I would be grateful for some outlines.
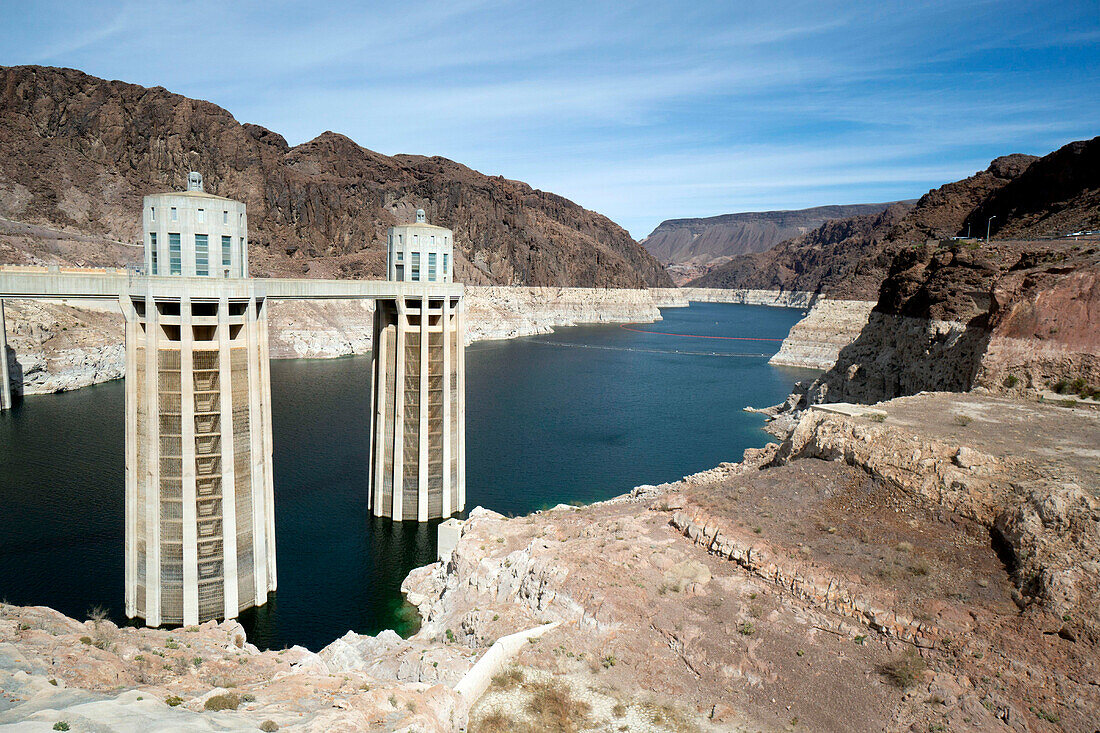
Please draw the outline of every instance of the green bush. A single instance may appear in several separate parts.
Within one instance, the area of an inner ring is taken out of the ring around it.
[[[279,729],[279,725],[272,720],[266,720],[259,726],[260,730],[266,733],[272,733]]]
[[[234,693],[222,693],[224,694],[214,695],[207,699],[204,704],[204,709],[209,711],[236,710],[240,704],[240,699],[238,695]]]
[[[63,721],[58,721],[53,725],[53,730],[58,731],[69,731],[70,727],[68,723]]]
[[[1003,383],[1006,388],[1010,389],[1014,387],[1018,384],[1019,380],[1015,375],[1011,375],[1006,376]]]
[[[165,701],[168,706],[173,707],[179,706],[183,703],[183,699],[179,696],[174,695],[168,697]]]

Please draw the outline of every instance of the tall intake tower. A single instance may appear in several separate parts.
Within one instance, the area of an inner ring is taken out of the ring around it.
[[[404,296],[376,301],[372,358],[372,391],[370,481],[370,507],[374,515],[400,520],[426,521],[460,512],[465,507],[465,396],[464,311],[463,299],[433,285],[453,282],[453,231],[426,223],[424,210],[417,210],[415,222],[389,228],[387,246],[387,280],[423,284],[414,297]]]
[[[125,603],[127,616],[143,618],[148,626],[200,623],[214,618],[233,618],[249,607],[264,604],[276,585],[267,305],[248,274],[246,205],[204,192],[201,175],[190,173],[187,191],[146,196],[143,202],[146,278],[134,278],[122,302],[126,323],[126,498]]]

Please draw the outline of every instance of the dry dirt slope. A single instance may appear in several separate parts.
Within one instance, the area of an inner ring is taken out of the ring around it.
[[[69,68],[0,67],[0,217],[128,242],[140,241],[138,214],[144,193],[182,188],[189,169],[203,172],[209,192],[242,200],[249,206],[253,269],[257,274],[365,278],[382,274],[385,228],[424,207],[431,222],[454,228],[460,278],[469,283],[635,287],[672,284],[661,266],[617,224],[566,199],[502,177],[489,177],[445,158],[410,155],[387,156],[366,149],[333,131],[291,148],[281,135],[256,125],[238,123],[228,111],[208,102],[190,99],[164,90],[99,79]],[[95,248],[80,250],[88,264],[118,264]],[[25,261],[7,254],[4,261]]]

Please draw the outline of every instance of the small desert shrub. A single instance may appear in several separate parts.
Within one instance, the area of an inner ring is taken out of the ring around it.
[[[507,716],[500,710],[495,710],[474,721],[470,728],[470,733],[512,733],[518,729],[517,723]]]
[[[69,731],[70,727],[68,723],[63,721],[57,721],[53,726],[53,730],[58,731]]]
[[[871,413],[868,417],[872,422],[881,423],[885,422],[886,416],[882,414],[878,413]]]
[[[1060,380],[1051,387],[1053,391],[1058,394],[1063,394],[1066,390],[1068,383],[1064,380]]]
[[[972,418],[968,416],[964,415],[956,415],[953,419],[954,424],[959,426],[964,427],[968,425],[972,422]]]
[[[915,576],[925,576],[929,574],[930,570],[928,563],[922,560],[909,567],[909,571]]]
[[[911,651],[879,666],[878,671],[894,686],[904,689],[908,688],[915,684],[926,668],[926,662],[915,652]]]
[[[896,551],[904,553],[911,553],[914,549],[912,544],[906,541],[901,541],[896,546]]]
[[[167,697],[165,701],[168,706],[173,707],[179,706],[183,703],[183,699],[179,696],[174,695]]]
[[[80,642],[86,645],[91,645],[93,641],[91,637],[86,636],[82,636],[81,638],[80,636]]]
[[[746,622],[741,624],[739,628],[739,633],[744,636],[750,636],[754,634],[755,630],[753,624],[748,622]]]
[[[259,727],[261,731],[263,731],[266,733],[273,733],[279,730],[279,725],[272,720],[265,720]]]
[[[527,688],[531,695],[526,707],[527,711],[534,717],[538,724],[536,729],[558,731],[565,733],[572,733],[586,728],[591,708],[588,703],[574,699],[566,686],[559,682],[539,682],[528,685]]]
[[[493,676],[491,680],[492,687],[499,690],[508,690],[523,683],[525,678],[523,671],[515,667],[509,667]]]
[[[621,703],[616,703],[612,710],[612,714],[616,717],[622,717],[627,713],[627,708]]]
[[[204,705],[204,709],[209,711],[236,710],[240,704],[240,697],[234,693],[224,693],[212,696],[205,701]]]
[[[1014,387],[1018,384],[1019,380],[1015,375],[1009,375],[1006,376],[1003,382],[1004,387],[1010,389]]]

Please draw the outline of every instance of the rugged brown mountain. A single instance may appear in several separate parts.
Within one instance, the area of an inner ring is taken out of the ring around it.
[[[1090,140],[1073,142],[1035,162],[1008,184],[991,194],[976,207],[967,218],[964,230],[968,225],[976,233],[982,233],[988,221],[994,237],[1004,239],[1025,239],[1063,236],[1074,231],[1100,229],[1100,136]]]
[[[987,169],[960,181],[948,183],[922,196],[910,210],[896,204],[878,217],[856,217],[846,220],[828,222],[812,232],[784,243],[763,254],[737,258],[690,284],[702,287],[796,289],[823,292],[834,298],[877,300],[879,288],[897,252],[915,244],[952,237],[960,232],[971,213],[992,195],[1023,174],[1038,158],[1020,153],[996,158]]]
[[[64,232],[60,245],[44,245],[33,237],[0,231],[0,258],[4,261],[82,261],[87,264],[116,264],[134,257],[117,247],[102,247],[80,241],[91,234],[104,241],[140,242],[137,217],[144,193],[183,188],[188,169],[203,172],[208,192],[243,200],[249,207],[253,270],[256,274],[331,277],[370,277],[382,274],[385,228],[424,207],[430,221],[455,229],[457,275],[471,283],[634,287],[672,284],[660,264],[615,223],[564,198],[503,177],[489,177],[445,158],[408,155],[386,156],[361,147],[343,135],[329,132],[293,148],[279,134],[255,125],[238,123],[229,112],[211,103],[152,88],[96,78],[75,70],[25,66],[0,68],[0,217]]]
[[[822,206],[807,209],[735,213],[703,218],[687,218],[666,220],[641,242],[656,258],[667,265],[674,279],[686,281],[702,275],[735,256],[767,251],[780,242],[802,235],[830,220],[879,213],[897,202],[884,203]]]

